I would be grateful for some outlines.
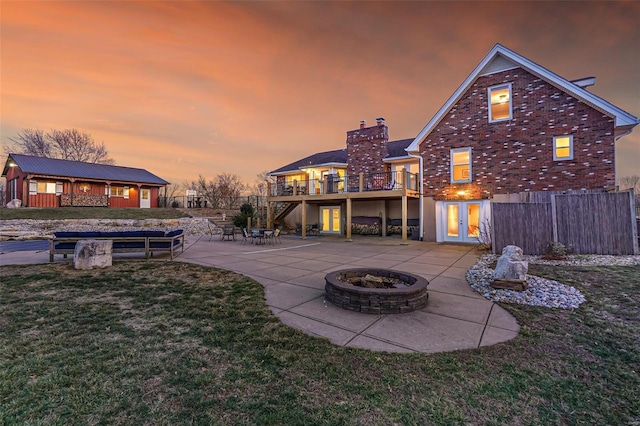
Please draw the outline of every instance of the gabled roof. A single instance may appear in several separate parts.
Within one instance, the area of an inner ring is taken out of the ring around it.
[[[300,171],[301,168],[310,167],[314,167],[327,164],[335,164],[346,165],[347,157],[347,152],[345,148],[340,150],[336,150],[316,153],[304,158],[284,166],[269,173],[269,174],[274,175],[290,172],[295,172]]]
[[[9,154],[2,175],[5,176],[12,160],[24,173],[75,178],[81,178],[134,183],[143,183],[161,185],[165,185],[170,183],[143,169],[66,160],[31,156],[19,154]]]
[[[275,175],[298,172],[303,168],[317,167],[329,165],[334,166],[347,166],[347,149],[328,151],[314,154],[284,166],[269,173],[271,175]],[[404,139],[402,140],[388,142],[387,149],[389,154],[388,157],[409,157],[405,149],[415,139]]]
[[[405,157],[409,157],[405,150],[411,143],[414,139],[402,139],[404,140],[392,141],[387,144],[388,158]]]
[[[623,110],[574,83],[563,78],[543,67],[503,46],[497,43],[433,117],[422,130],[407,149],[408,152],[417,152],[420,144],[460,98],[479,77],[499,70],[520,67],[570,94],[580,100],[608,114],[615,119],[615,127],[631,129],[638,124],[638,118]]]

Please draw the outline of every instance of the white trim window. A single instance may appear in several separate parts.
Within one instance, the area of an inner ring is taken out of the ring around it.
[[[554,161],[571,160],[573,159],[573,135],[564,135],[560,136],[553,137],[553,157]]]
[[[471,158],[471,146],[466,148],[458,148],[450,150],[450,165],[451,183],[467,183],[472,181]]]
[[[129,187],[111,186],[109,188],[110,197],[122,197],[126,199],[130,198],[129,197]]]
[[[510,83],[488,88],[489,123],[512,119],[512,96],[511,83]]]
[[[60,182],[49,182],[45,181],[29,180],[29,194],[33,195],[41,193],[42,194],[52,194],[61,195],[63,188],[63,184]]]

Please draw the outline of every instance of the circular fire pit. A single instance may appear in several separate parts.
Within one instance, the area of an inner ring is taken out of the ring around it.
[[[412,274],[398,271],[382,269],[361,268],[335,271],[325,275],[325,291],[326,299],[341,308],[366,313],[384,314],[403,313],[410,312],[425,307],[428,300],[427,287],[429,283],[426,279]],[[381,282],[380,286],[392,286],[389,288],[369,288]]]

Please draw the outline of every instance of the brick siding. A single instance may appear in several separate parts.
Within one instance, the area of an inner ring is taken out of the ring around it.
[[[384,124],[380,124],[375,126],[348,131],[346,143],[347,147],[347,153],[348,175],[355,176],[361,173],[376,173],[385,171],[385,166],[382,160],[388,155],[387,146],[389,137],[388,132],[388,127]]]
[[[527,191],[596,189],[613,187],[615,183],[615,158],[614,119],[522,69],[516,68],[478,78],[474,83],[420,145],[420,152],[424,160],[424,195],[439,199],[451,199],[459,190],[466,190],[474,198],[488,198],[495,194],[517,193]],[[513,119],[492,123],[488,119],[488,87],[512,82]],[[472,183],[452,185],[450,177],[450,149],[472,147]],[[553,136],[573,135],[573,160],[553,161]]]

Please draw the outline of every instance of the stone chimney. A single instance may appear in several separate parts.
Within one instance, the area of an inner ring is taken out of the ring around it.
[[[376,126],[367,127],[364,120],[360,122],[360,128],[355,130],[348,131],[346,143],[347,147],[347,153],[348,175],[357,175],[360,173],[369,173],[384,172],[385,168],[382,160],[388,156],[387,146],[389,138],[388,131],[384,118],[376,118]]]

